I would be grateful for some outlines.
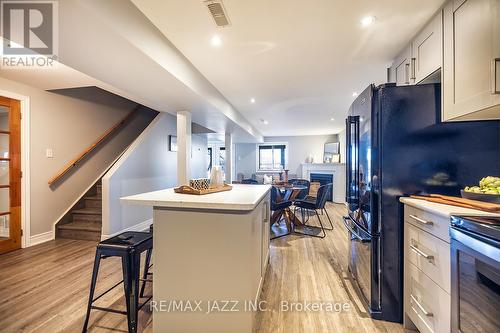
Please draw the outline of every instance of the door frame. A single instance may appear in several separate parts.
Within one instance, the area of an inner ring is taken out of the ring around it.
[[[21,181],[21,228],[23,232],[21,239],[21,248],[30,247],[30,235],[31,237],[30,228],[30,100],[29,96],[22,95],[8,91],[0,90],[0,96],[12,99],[19,100],[21,105],[21,170],[22,174]]]

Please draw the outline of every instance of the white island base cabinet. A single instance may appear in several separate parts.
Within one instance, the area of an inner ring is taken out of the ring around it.
[[[153,332],[174,332],[178,333],[205,332],[252,332],[254,328],[255,307],[258,301],[269,255],[269,193],[251,210],[184,209],[180,208],[154,207],[154,234],[153,317]]]

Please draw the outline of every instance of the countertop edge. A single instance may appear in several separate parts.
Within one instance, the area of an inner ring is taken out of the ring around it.
[[[412,207],[424,210],[443,217],[449,218],[453,215],[470,215],[493,216],[498,216],[499,214],[472,209],[443,204],[425,201],[408,197],[400,197],[399,201]]]
[[[161,207],[169,208],[188,209],[217,210],[247,211],[251,211],[255,209],[258,205],[268,194],[272,186],[269,186],[267,190],[262,193],[254,202],[247,204],[229,204],[217,202],[211,203],[206,202],[204,203],[198,203],[186,201],[161,201],[153,200],[137,199],[131,198],[132,196],[120,198],[120,202],[124,203],[144,206]],[[187,197],[190,194],[186,194]]]

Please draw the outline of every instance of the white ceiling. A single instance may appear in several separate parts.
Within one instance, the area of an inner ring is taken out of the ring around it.
[[[132,2],[121,0],[67,0],[59,2],[59,39],[58,66],[44,70],[4,70],[0,68],[0,76],[48,90],[73,88],[83,86],[96,86],[159,111],[174,113],[180,110],[190,110],[193,122],[220,133],[228,132],[232,133],[234,142],[258,142],[263,140],[262,136],[224,97],[167,39],[143,14]]]
[[[224,4],[232,25],[226,28],[217,28],[202,0],[131,0],[213,85],[218,89],[241,114],[265,136],[326,134],[337,133],[344,128],[345,113],[353,99],[352,93],[362,91],[369,83],[385,83],[387,69],[393,58],[442,4],[445,0],[354,0],[350,1],[320,0],[301,1],[297,0],[225,0]],[[360,19],[368,14],[376,17],[376,23],[367,28],[361,26]],[[213,47],[209,41],[214,34],[218,34],[222,40],[222,46]],[[257,99],[255,104],[250,103],[251,98]],[[263,124],[261,119],[268,120],[268,125]]]

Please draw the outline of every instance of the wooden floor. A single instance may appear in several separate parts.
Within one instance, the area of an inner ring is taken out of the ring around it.
[[[311,332],[315,333],[330,332],[364,332],[368,333],[383,332],[391,333],[404,332],[402,325],[372,320],[362,311],[345,273],[347,265],[347,235],[340,220],[345,208],[341,205],[329,205],[328,208],[335,226],[325,239],[319,239],[292,235],[271,241],[271,256],[261,298],[269,311],[257,313],[257,332]],[[87,298],[96,242],[67,240],[61,239],[0,256],[0,332],[81,332]],[[89,332],[127,332],[125,317],[117,314],[94,311],[91,317]],[[322,302],[326,304],[347,304],[349,310],[341,312],[289,312],[279,311],[281,301],[294,302]],[[121,279],[120,261],[109,257],[101,266],[97,292],[105,290]],[[122,288],[118,287],[99,301],[99,305],[123,309]],[[152,332],[152,315],[146,305],[140,312],[139,322],[140,332]]]

